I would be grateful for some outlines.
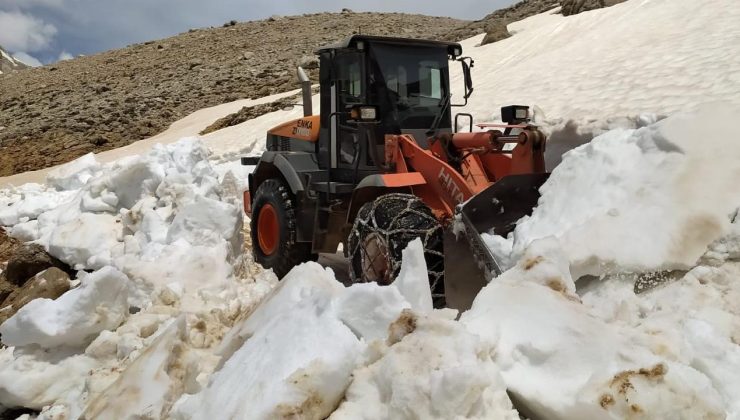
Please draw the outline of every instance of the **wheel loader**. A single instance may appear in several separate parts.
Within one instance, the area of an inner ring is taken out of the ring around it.
[[[545,136],[531,122],[529,108],[518,104],[501,108],[502,124],[477,124],[483,130],[473,131],[473,116],[462,112],[453,117],[452,108],[465,105],[473,91],[471,74],[472,58],[462,56],[462,47],[458,43],[361,35],[354,35],[342,42],[319,48],[320,114],[312,114],[311,82],[300,67],[297,74],[302,83],[304,117],[277,126],[267,132],[266,151],[258,158],[241,158],[244,165],[256,165],[248,180],[249,188],[244,194],[244,209],[250,217],[255,260],[281,277],[299,263],[317,259],[318,253],[336,253],[341,243],[353,282],[391,283],[400,271],[402,250],[416,237],[422,240],[435,305],[466,310],[481,287],[502,271],[498,263],[485,244],[481,234],[508,235],[520,218],[531,213],[539,197],[538,189],[547,178],[544,162]],[[449,64],[456,62],[462,67],[463,92],[457,101],[450,92]],[[467,126],[467,132],[456,132],[462,120]]]

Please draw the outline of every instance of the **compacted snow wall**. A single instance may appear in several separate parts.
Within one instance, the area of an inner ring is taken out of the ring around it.
[[[740,106],[728,104],[709,104],[692,113],[680,113],[647,127],[635,130],[616,129],[600,136],[588,144],[568,152],[541,190],[542,195],[532,215],[520,221],[508,240],[490,235],[485,236],[494,252],[513,264],[533,241],[552,236],[557,238],[569,260],[573,276],[601,275],[613,272],[639,272],[689,268],[695,265],[711,243],[729,234],[733,227],[731,221],[740,204],[740,128],[719,124],[705,124],[708,120],[731,121],[740,111]]]

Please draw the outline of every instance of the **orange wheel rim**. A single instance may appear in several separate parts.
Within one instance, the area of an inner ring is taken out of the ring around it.
[[[257,232],[258,240],[258,244],[262,252],[266,255],[271,255],[275,253],[278,247],[279,239],[279,226],[277,214],[272,204],[266,203],[260,210],[258,217]]]

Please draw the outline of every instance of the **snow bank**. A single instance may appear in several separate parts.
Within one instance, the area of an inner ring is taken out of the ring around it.
[[[599,275],[615,271],[651,271],[692,267],[713,242],[728,234],[731,228],[730,217],[740,205],[740,193],[737,189],[737,181],[740,177],[740,129],[714,124],[705,124],[709,120],[728,121],[740,112],[740,107],[725,104],[705,106],[695,112],[678,114],[639,130],[614,130],[596,138],[589,144],[568,152],[541,190],[542,196],[531,217],[521,220],[510,238],[510,245],[502,244],[500,238],[489,238],[492,250],[500,255],[510,247],[512,255],[502,255],[514,262],[534,240],[551,236],[558,238],[570,263],[572,275],[576,278],[586,274]]]
[[[233,200],[225,201],[218,176],[208,160],[209,153],[197,139],[185,139],[172,145],[155,147],[150,153],[98,166],[86,157],[50,177],[56,187],[26,186],[0,192],[3,214],[12,234],[17,233],[44,246],[53,255],[80,270],[90,270],[92,274],[79,273],[78,286],[56,300],[34,300],[1,326],[2,342],[10,347],[0,350],[0,406],[43,409],[75,419],[84,412],[93,417],[162,416],[185,390],[196,393],[220,360],[214,353],[221,339],[235,321],[251,311],[276,282],[273,275],[243,265],[241,210]],[[111,396],[128,395],[125,401]],[[242,279],[241,273],[255,273]]]

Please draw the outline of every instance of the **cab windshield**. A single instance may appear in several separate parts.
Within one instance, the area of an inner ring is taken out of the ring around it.
[[[443,111],[444,98],[448,95],[447,77],[448,65],[448,57],[445,48],[406,47],[383,44],[375,44],[370,47],[371,63],[369,78],[370,90],[373,102],[380,107],[384,122],[390,132],[398,132],[402,129],[414,129],[429,128],[437,114]]]

